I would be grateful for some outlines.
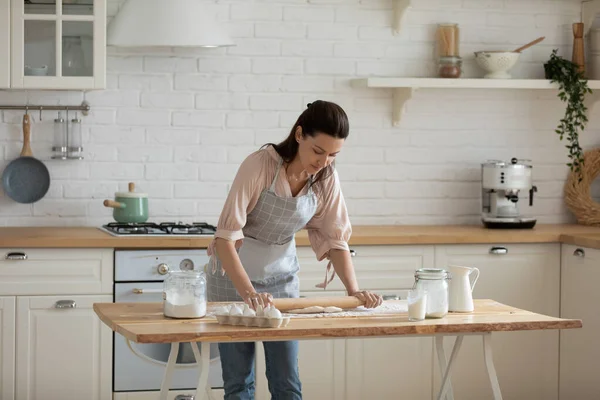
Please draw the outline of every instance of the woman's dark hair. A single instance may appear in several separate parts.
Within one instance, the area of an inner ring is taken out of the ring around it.
[[[272,145],[285,162],[291,162],[298,152],[299,144],[296,139],[295,135],[297,127],[301,126],[303,136],[307,135],[313,137],[318,133],[326,134],[335,138],[346,139],[349,134],[349,124],[347,116],[344,110],[338,105],[334,103],[322,100],[318,100],[307,105],[307,109],[301,114],[292,128],[287,138],[278,144],[269,143],[264,146]],[[317,173],[312,183],[313,185],[328,178],[333,173],[335,166],[333,162],[331,164]]]

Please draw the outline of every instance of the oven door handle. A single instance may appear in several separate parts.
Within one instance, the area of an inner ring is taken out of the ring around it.
[[[134,294],[138,294],[157,293],[162,293],[163,291],[163,289],[147,289],[135,288],[131,290]]]

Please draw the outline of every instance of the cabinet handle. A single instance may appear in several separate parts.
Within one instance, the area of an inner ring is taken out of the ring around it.
[[[585,257],[585,251],[583,249],[579,248],[578,248],[574,251],[573,255],[577,257]]]
[[[163,289],[147,289],[135,288],[131,290],[134,294],[138,294],[157,293],[162,293],[163,291]]]
[[[55,308],[60,309],[76,308],[76,302],[73,300],[60,300],[55,303]]]
[[[350,252],[351,257],[355,257],[356,255],[356,251],[351,249],[349,252]]]
[[[27,258],[27,257],[26,253],[20,252],[12,252],[7,254],[6,253],[5,259],[8,260],[26,260]]]
[[[489,252],[491,254],[498,254],[496,255],[506,254],[508,253],[508,249],[504,247],[492,247]]]
[[[398,295],[384,295],[382,296],[383,300],[401,300],[401,297]]]

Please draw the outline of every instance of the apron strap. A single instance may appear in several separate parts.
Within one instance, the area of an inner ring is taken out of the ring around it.
[[[318,284],[314,286],[318,288],[326,289],[327,285],[332,282],[336,275],[335,270],[333,267],[332,261],[329,261],[326,268],[325,274],[325,278],[323,283]],[[328,279],[328,275],[331,271],[331,275]]]
[[[269,190],[274,193],[275,191],[275,185],[277,181],[279,173],[283,164],[283,159],[280,159],[276,173],[274,178],[270,186],[270,188]]]

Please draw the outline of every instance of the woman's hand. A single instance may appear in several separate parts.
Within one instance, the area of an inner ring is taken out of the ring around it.
[[[273,297],[270,293],[247,292],[246,296],[244,298],[244,302],[248,304],[255,311],[259,305],[264,308],[270,305],[272,305]]]
[[[364,308],[375,308],[382,304],[383,301],[382,296],[365,290],[358,290],[351,294],[353,296],[364,302]]]

